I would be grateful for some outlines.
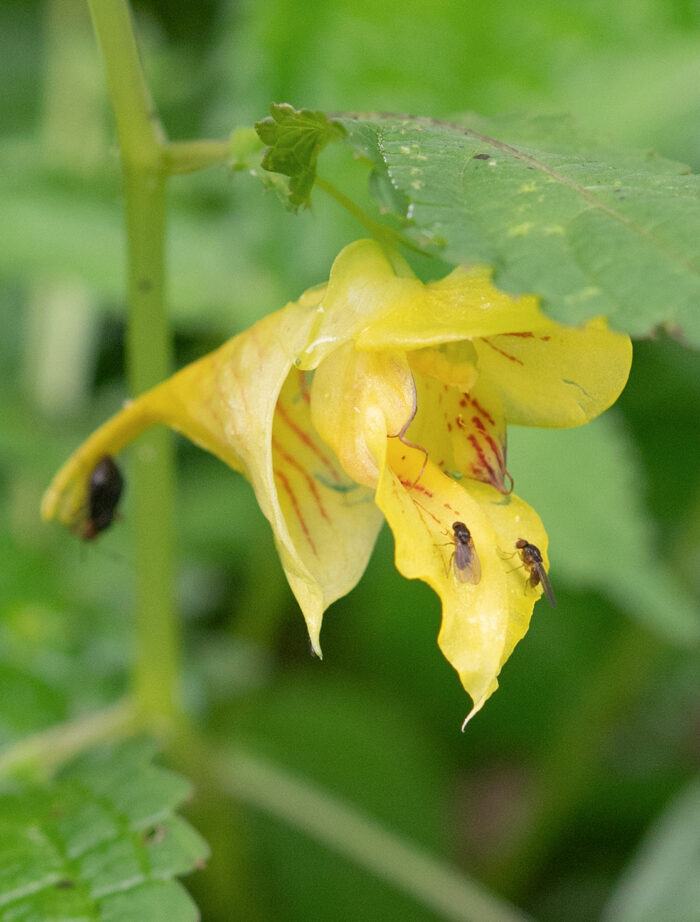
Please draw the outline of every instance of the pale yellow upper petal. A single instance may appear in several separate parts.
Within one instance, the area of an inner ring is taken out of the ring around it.
[[[248,474],[249,467],[258,465],[258,458],[269,458],[272,419],[278,394],[296,357],[297,347],[304,342],[312,321],[317,301],[291,303],[282,310],[266,317],[246,332],[230,340],[218,349],[184,368],[161,384],[126,404],[125,408],[93,433],[76,451],[56,475],[42,501],[42,516],[46,519],[57,517],[66,524],[73,524],[81,513],[89,475],[99,459],[106,454],[115,455],[145,429],[156,423],[169,425],[234,468]]]
[[[468,267],[459,266],[443,279],[423,285],[414,297],[397,300],[392,311],[386,311],[370,326],[365,327],[357,336],[358,348],[381,349],[391,342],[406,349],[415,349],[437,344],[494,335],[515,330],[527,330],[536,325],[540,327],[549,323],[539,309],[537,298],[531,296],[513,297],[495,288],[490,282],[492,271],[486,267]]]
[[[532,296],[512,297],[491,285],[491,270],[486,267],[458,267],[443,279],[425,284],[416,278],[407,263],[396,253],[387,254],[375,240],[358,240],[344,248],[334,262],[326,292],[321,302],[305,349],[300,357],[301,368],[316,368],[321,360],[340,344],[353,339],[357,348],[371,350],[399,349],[410,350],[484,336],[544,327],[551,323],[539,310],[537,298]]]
[[[632,345],[628,336],[609,331],[603,321],[595,320],[581,328],[570,328],[552,324],[529,331],[512,332],[475,341],[480,376],[487,379],[499,396],[508,422],[520,425],[560,428],[582,425],[603,412],[618,398],[628,379],[632,358]]]
[[[323,612],[334,601],[353,589],[364,572],[382,522],[382,516],[373,501],[373,491],[349,478],[331,448],[319,435],[311,421],[309,386],[304,372],[293,370],[288,376],[277,402],[272,431],[272,492],[269,499],[278,550],[290,584],[304,614],[314,650],[320,654],[319,634]],[[267,480],[252,480],[262,507]]]
[[[306,347],[299,358],[300,367],[307,369],[316,368],[324,358],[340,345],[359,337],[362,331],[375,325],[384,314],[392,312],[398,306],[422,299],[424,286],[414,277],[409,267],[394,253],[393,266],[379,244],[372,240],[358,240],[345,247],[334,261],[325,294],[318,308]],[[397,341],[384,343],[382,348],[400,348],[402,344]],[[403,269],[404,275],[399,276],[394,272],[397,265]]]
[[[148,426],[158,423],[168,424],[246,475],[253,486],[261,508],[273,527],[275,540],[287,575],[306,617],[312,642],[319,653],[318,636],[323,611],[333,601],[350,590],[362,574],[382,520],[372,501],[372,492],[348,480],[334,455],[313,430],[304,375],[293,368],[298,351],[306,341],[321,291],[317,291],[264,319],[211,354],[185,368],[164,383],[137,398],[92,435],[59,472],[44,497],[42,513],[47,520],[56,516],[71,525],[82,515],[90,472],[104,454],[114,455]]]

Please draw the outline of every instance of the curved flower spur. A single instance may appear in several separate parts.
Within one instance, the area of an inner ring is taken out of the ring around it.
[[[442,600],[442,626],[437,641],[473,701],[468,720],[496,689],[499,670],[527,629],[543,581],[524,592],[527,575],[504,562],[498,548],[514,548],[523,535],[540,550],[544,574],[548,568],[546,532],[537,514],[514,493],[506,465],[506,423],[545,427],[578,427],[612,405],[626,383],[632,355],[630,338],[609,331],[601,319],[580,328],[565,328],[542,315],[535,297],[512,298],[491,285],[489,269],[458,267],[439,282],[421,283],[402,258],[371,240],[359,240],[343,249],[333,264],[328,283],[311,290],[129,404],[88,439],[58,473],[43,499],[42,514],[73,526],[80,518],[91,470],[103,455],[114,455],[144,429],[158,422],[173,427],[247,477],[270,524],[287,578],[305,616],[313,648],[320,657],[319,633],[324,610],[358,583],[384,517],[395,535],[397,569],[406,577],[425,580]],[[469,559],[479,561],[480,579],[458,579],[450,563],[455,523],[463,524],[469,535]]]

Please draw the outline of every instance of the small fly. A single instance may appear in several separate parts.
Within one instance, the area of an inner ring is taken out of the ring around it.
[[[538,585],[541,584],[547,599],[552,606],[556,606],[556,599],[547,574],[545,570],[541,553],[538,547],[521,538],[516,541],[515,546],[519,552],[524,567],[529,573],[527,584],[530,588],[534,588]]]
[[[461,582],[470,582],[475,585],[481,581],[481,564],[469,529],[463,522],[457,521],[452,524],[455,550],[452,556],[453,571],[457,580]]]
[[[124,479],[117,465],[111,456],[105,455],[100,460],[90,474],[87,493],[87,517],[82,528],[82,538],[86,541],[94,540],[98,535],[112,524],[124,486]]]

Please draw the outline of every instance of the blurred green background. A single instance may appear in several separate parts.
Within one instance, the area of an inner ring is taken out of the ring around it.
[[[535,506],[548,527],[557,610],[538,604],[530,631],[502,672],[500,689],[463,736],[458,729],[469,702],[437,646],[439,602],[425,586],[402,581],[393,568],[391,538],[383,531],[366,576],[353,593],[330,608],[323,627],[324,662],[312,660],[302,618],[283,578],[267,527],[244,480],[189,444],[178,445],[178,603],[186,633],[185,685],[189,710],[216,739],[236,741],[359,806],[398,832],[465,869],[542,920],[637,919],[632,896],[641,874],[637,849],[645,841],[644,877],[657,885],[652,920],[700,920],[698,905],[683,898],[700,873],[697,775],[700,752],[698,625],[700,510],[698,419],[699,357],[661,333],[637,345],[631,380],[615,411],[589,427],[571,432],[512,431],[508,457],[518,493]],[[124,401],[124,239],[116,139],[86,5],[80,0],[2,1],[0,15],[0,547],[0,745],[113,701],[125,687],[132,651],[128,487],[120,523],[90,547],[37,517],[41,493],[68,453]],[[154,0],[134,3],[144,67],[170,138],[218,137],[264,116],[272,100],[331,111],[393,111],[442,117],[467,109],[487,115],[518,109],[572,112],[584,127],[700,167],[700,5],[694,0],[479,2],[334,0],[316,8],[287,0],[256,2]],[[318,192],[312,212],[291,216],[247,177],[218,168],[171,181],[170,288],[178,368],[324,278],[338,249],[363,231]],[[304,836],[200,786],[189,815],[214,849],[209,868],[187,881],[207,920],[436,919],[434,915]],[[344,190],[363,192],[366,174],[339,148],[327,155]],[[673,809],[678,796],[690,797],[696,811]]]

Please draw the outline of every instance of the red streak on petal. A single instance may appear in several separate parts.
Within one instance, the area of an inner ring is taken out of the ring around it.
[[[495,425],[495,421],[488,411],[486,410],[472,397],[471,402],[476,409],[487,421],[491,425]]]
[[[341,479],[334,466],[317,446],[306,432],[292,420],[280,402],[278,400],[276,411],[280,417],[297,436],[318,458],[337,482]]]
[[[460,406],[464,408],[468,405],[469,401],[469,400],[466,394],[464,394],[459,403]]]
[[[546,335],[539,337],[541,341],[546,341],[544,342],[550,341],[551,337],[550,335]]]
[[[496,487],[499,482],[496,473],[486,459],[486,457],[478,442],[478,439],[473,435],[469,435],[468,439],[472,445],[483,467],[488,473],[490,482]]]
[[[512,333],[500,334],[503,335],[512,337],[529,338],[534,338],[534,332],[510,332]]]
[[[412,498],[414,505],[418,507],[429,516],[432,518],[434,522],[438,524],[442,524],[440,519],[431,511],[424,506],[416,499]],[[423,517],[419,510],[419,516],[425,527],[430,531],[427,525],[423,519]]]
[[[475,427],[481,433],[486,433],[486,428],[482,421],[477,416],[473,416],[471,420]]]
[[[295,514],[314,555],[318,557],[317,550],[308,528],[302,514],[295,494],[286,476],[281,471],[275,471],[275,475],[279,480],[288,496]]]
[[[432,498],[433,492],[429,490],[421,484],[410,480],[399,477],[399,480],[402,486],[406,487],[410,490],[420,492],[427,496],[427,497]]]
[[[486,338],[482,338],[482,342],[487,345],[495,351],[507,358],[509,360],[517,363],[524,366],[524,362],[520,359],[508,353],[496,346],[492,343]]]
[[[448,420],[447,424],[447,428],[448,432],[451,432],[452,430],[452,425]]]
[[[502,449],[498,444],[491,436],[487,434],[486,439],[494,454],[498,460],[501,466],[503,466],[504,459]]]
[[[330,520],[326,512],[315,482],[313,478],[298,460],[285,451],[273,437],[272,442],[273,449],[290,465],[302,474],[321,514],[324,519],[330,523]]]

